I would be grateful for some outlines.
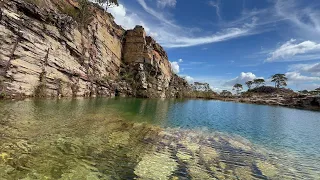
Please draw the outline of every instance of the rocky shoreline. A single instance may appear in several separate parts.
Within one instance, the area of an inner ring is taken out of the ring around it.
[[[318,96],[298,96],[288,97],[271,95],[267,96],[263,96],[247,97],[215,97],[211,99],[217,100],[224,101],[241,103],[254,104],[262,105],[279,106],[293,108],[299,109],[316,111],[320,111],[320,97]]]

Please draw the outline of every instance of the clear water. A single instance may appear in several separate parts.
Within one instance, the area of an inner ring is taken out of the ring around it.
[[[94,99],[50,100],[0,101],[0,179],[320,179],[320,112],[307,111],[280,107],[265,106],[216,101],[198,100],[167,100],[120,98],[113,99],[98,98]]]

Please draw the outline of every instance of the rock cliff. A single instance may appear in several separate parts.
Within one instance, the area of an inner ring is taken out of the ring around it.
[[[82,20],[80,24],[76,17],[80,14],[78,5],[74,0],[46,0],[42,1],[32,0],[4,0],[1,5],[0,18],[0,94],[9,98],[37,96],[43,97],[54,96],[113,96],[117,94],[125,96],[152,97],[177,97],[180,90],[188,90],[188,83],[173,74],[168,57],[164,49],[145,33],[143,27],[139,26],[132,30],[126,31],[115,23],[111,15],[98,7],[91,5],[89,10],[91,15],[86,22]]]

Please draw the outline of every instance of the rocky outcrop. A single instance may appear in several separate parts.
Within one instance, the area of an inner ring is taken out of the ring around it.
[[[320,97],[318,96],[298,96],[300,95],[292,96],[287,96],[279,95],[273,94],[275,95],[263,95],[248,97],[227,97],[229,98],[223,97],[215,97],[215,99],[227,101],[232,101],[245,103],[256,104],[268,105],[279,106],[302,109],[319,111],[320,109]]]
[[[131,72],[134,80],[137,91],[137,96],[142,97],[171,97],[180,96],[177,94],[182,93],[176,90],[179,89],[188,88],[188,83],[184,80],[182,78],[178,77],[172,73],[170,64],[168,60],[168,56],[162,47],[158,44],[155,41],[152,37],[146,36],[145,30],[140,26],[138,26],[132,30],[127,31],[125,37],[123,45],[124,52],[123,57],[124,62],[126,63],[128,67],[125,72]],[[179,83],[179,81],[183,81],[183,83]]]
[[[77,4],[71,0],[67,1],[45,0],[45,6],[36,6],[30,2],[34,0],[4,0],[1,8],[0,21],[0,91],[2,96],[13,97],[39,96],[43,97],[52,96],[113,96],[118,93],[127,96],[158,97],[168,97],[169,83],[174,79],[166,52],[151,37],[147,37],[143,28],[138,26],[133,30],[126,31],[114,23],[113,18],[110,14],[95,6],[89,7],[92,14],[88,23],[84,25],[76,21],[72,13],[79,11]]]

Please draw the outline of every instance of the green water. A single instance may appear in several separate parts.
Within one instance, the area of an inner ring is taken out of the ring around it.
[[[0,179],[320,179],[319,166],[320,158],[320,113],[277,107],[198,100],[158,100],[123,98],[117,99],[98,98],[94,99],[46,100],[0,101]]]

